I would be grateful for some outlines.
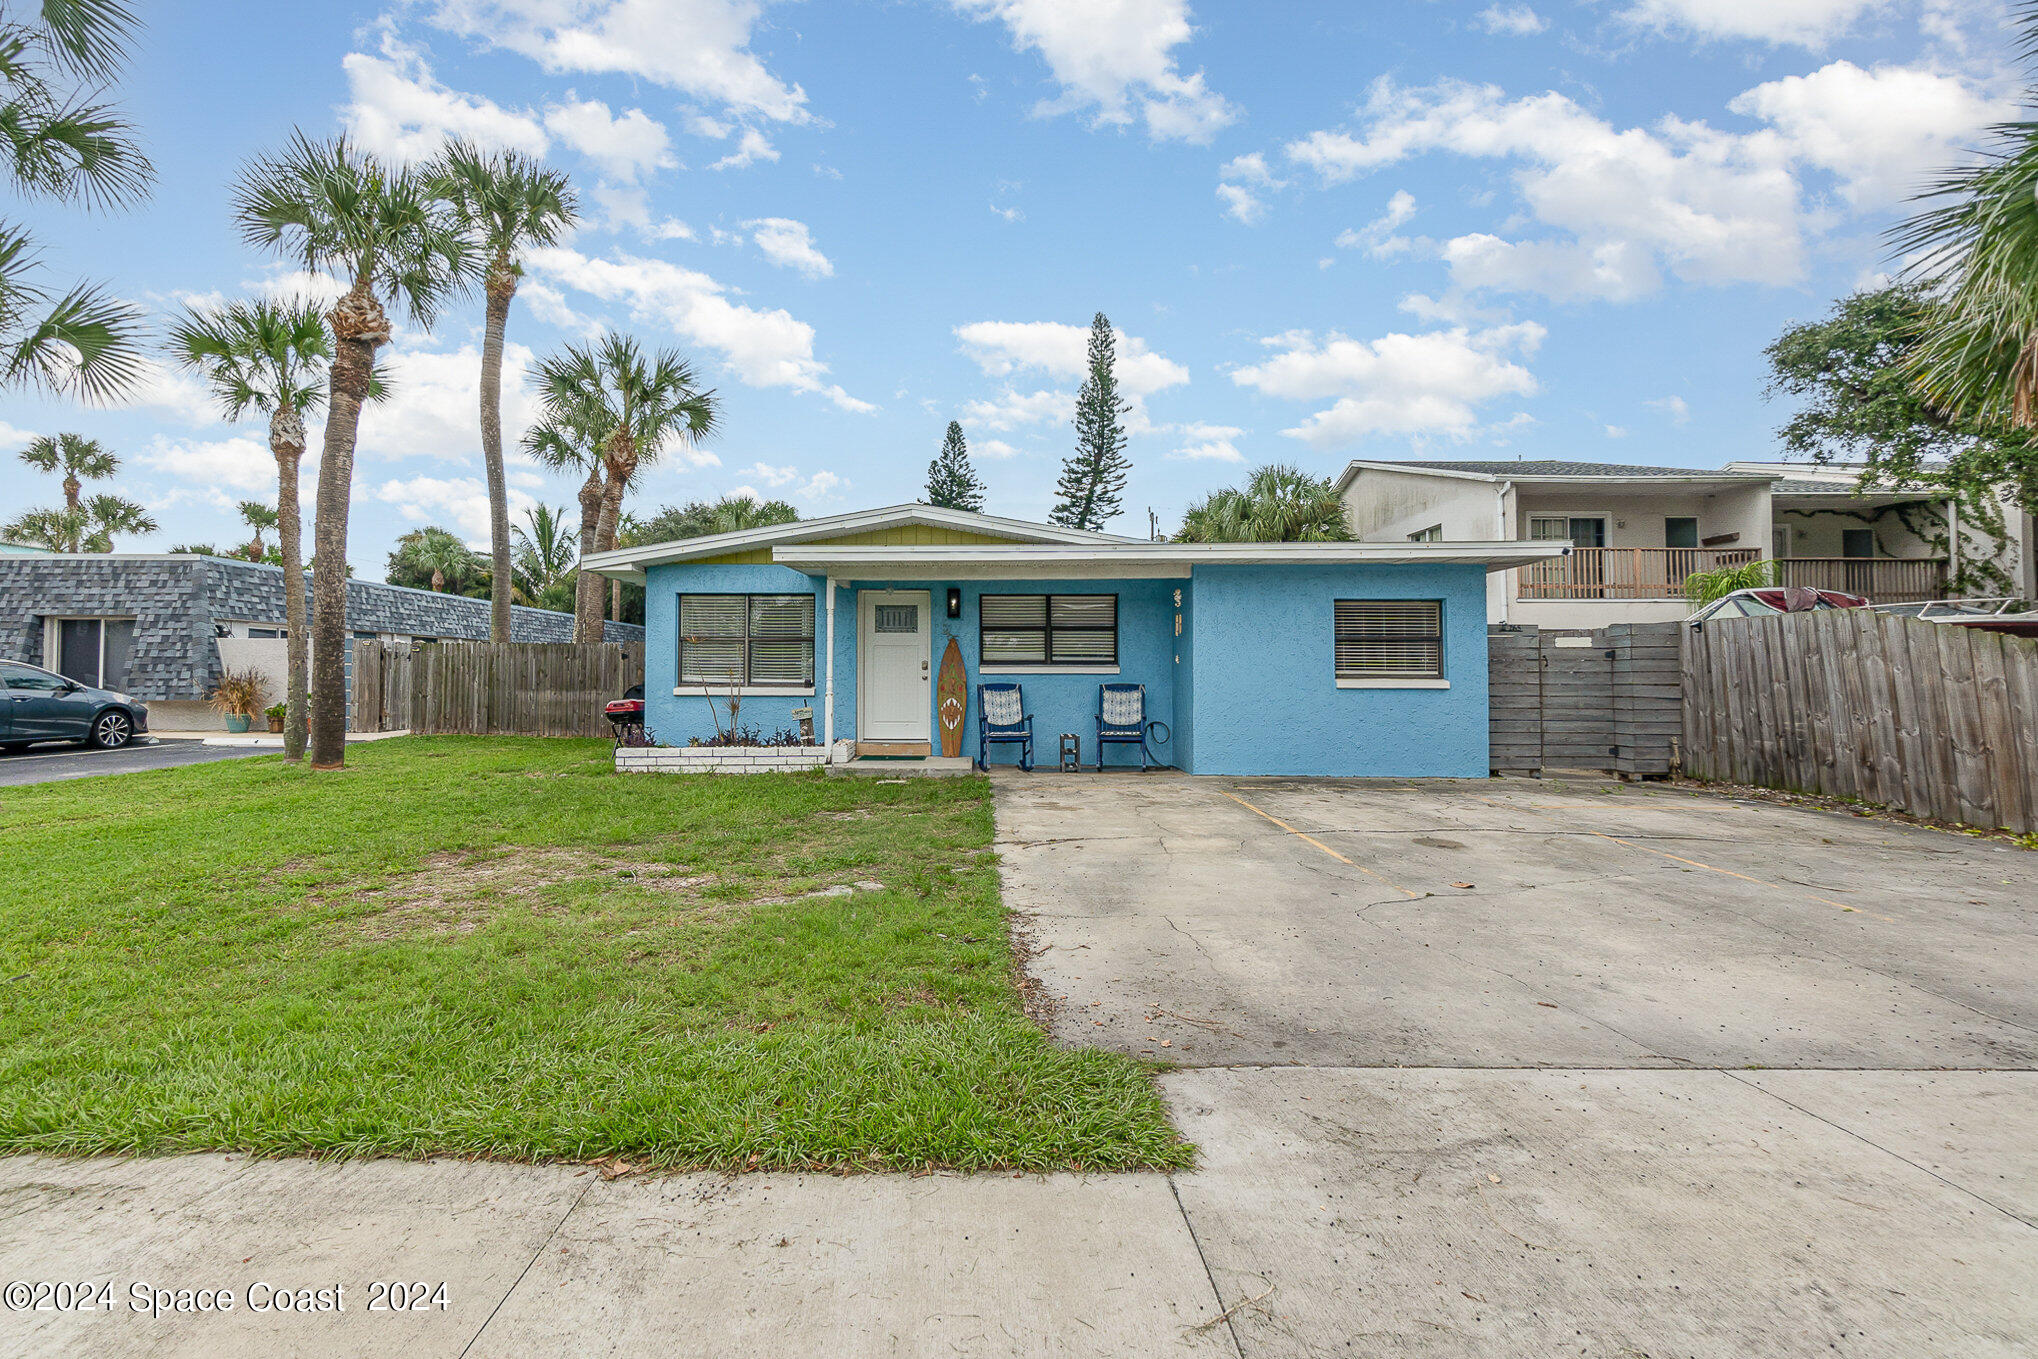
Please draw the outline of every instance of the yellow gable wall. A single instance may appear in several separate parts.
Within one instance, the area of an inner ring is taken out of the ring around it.
[[[934,546],[1011,544],[1015,539],[939,526],[921,525],[899,525],[888,528],[800,543],[804,547],[831,545],[842,546]],[[772,548],[766,547],[698,559],[701,564],[772,564]]]

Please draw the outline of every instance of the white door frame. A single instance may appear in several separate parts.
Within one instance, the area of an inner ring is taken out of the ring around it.
[[[857,735],[859,740],[932,741],[931,655],[932,637],[931,590],[864,589],[858,592],[857,654],[858,658]],[[923,648],[919,675],[920,701],[917,707],[920,729],[917,735],[873,737],[867,730],[867,720],[871,707],[869,697],[873,692],[870,670],[871,643],[875,629],[875,609],[878,603],[901,603],[916,602],[921,610]]]

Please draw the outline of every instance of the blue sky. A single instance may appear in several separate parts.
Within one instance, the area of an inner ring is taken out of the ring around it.
[[[1088,319],[1101,308],[1120,332],[1120,376],[1136,401],[1124,533],[1274,459],[1328,474],[1355,457],[1559,457],[1695,465],[1771,455],[1780,410],[1762,400],[1761,348],[1776,332],[1892,266],[1879,240],[1910,187],[2016,106],[2001,5],[1960,0],[1634,0],[1222,5],[1171,0],[430,0],[362,7],[212,1],[151,5],[143,48],[121,92],[161,173],[152,202],[121,217],[32,209],[52,270],[97,278],[166,317],[184,302],[313,287],[239,245],[226,206],[235,167],[290,134],[347,131],[383,155],[422,155],[449,131],[546,155],[580,186],[587,219],[570,242],[534,258],[511,320],[511,365],[608,325],[694,357],[723,398],[723,434],[644,473],[635,508],[743,490],[788,498],[810,515],[915,499],[948,419],[962,420],[996,513],[1044,518],[1063,453]],[[399,395],[363,419],[349,555],[361,576],[378,577],[392,539],[423,522],[487,537],[474,418],[479,305],[470,301],[387,351]],[[241,540],[231,503],[275,493],[262,427],[221,424],[190,380],[164,371],[124,409],[83,410],[10,395],[0,407],[0,447],[64,428],[95,436],[127,459],[121,481],[163,527],[122,549]],[[514,504],[572,505],[571,484],[513,464]],[[0,516],[55,499],[55,486],[13,470],[0,479]],[[521,430],[530,401],[507,380],[506,428]]]

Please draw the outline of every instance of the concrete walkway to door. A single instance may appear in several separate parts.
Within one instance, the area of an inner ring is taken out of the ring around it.
[[[1510,781],[1396,783],[1000,775],[995,783],[1007,898],[1031,931],[1058,1038],[1177,1062],[1163,1086],[1204,1160],[1175,1187],[1242,1354],[1587,1355],[2030,1354],[2038,1335],[2038,859],[2008,846],[1874,821],[1639,785]]]

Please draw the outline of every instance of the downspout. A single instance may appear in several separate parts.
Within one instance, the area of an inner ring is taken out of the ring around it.
[[[1496,483],[1495,524],[1495,541],[1514,541],[1514,532],[1507,513],[1507,497],[1512,492],[1514,484],[1510,479]],[[1511,593],[1516,587],[1519,578],[1517,573],[1502,572],[1499,585],[1501,623],[1512,623],[1513,601]]]
[[[824,712],[824,740],[826,751],[826,763],[833,764],[836,758],[835,739],[835,688],[834,665],[836,656],[835,639],[836,600],[837,583],[832,577],[826,577],[826,629],[827,661],[825,673]]]

